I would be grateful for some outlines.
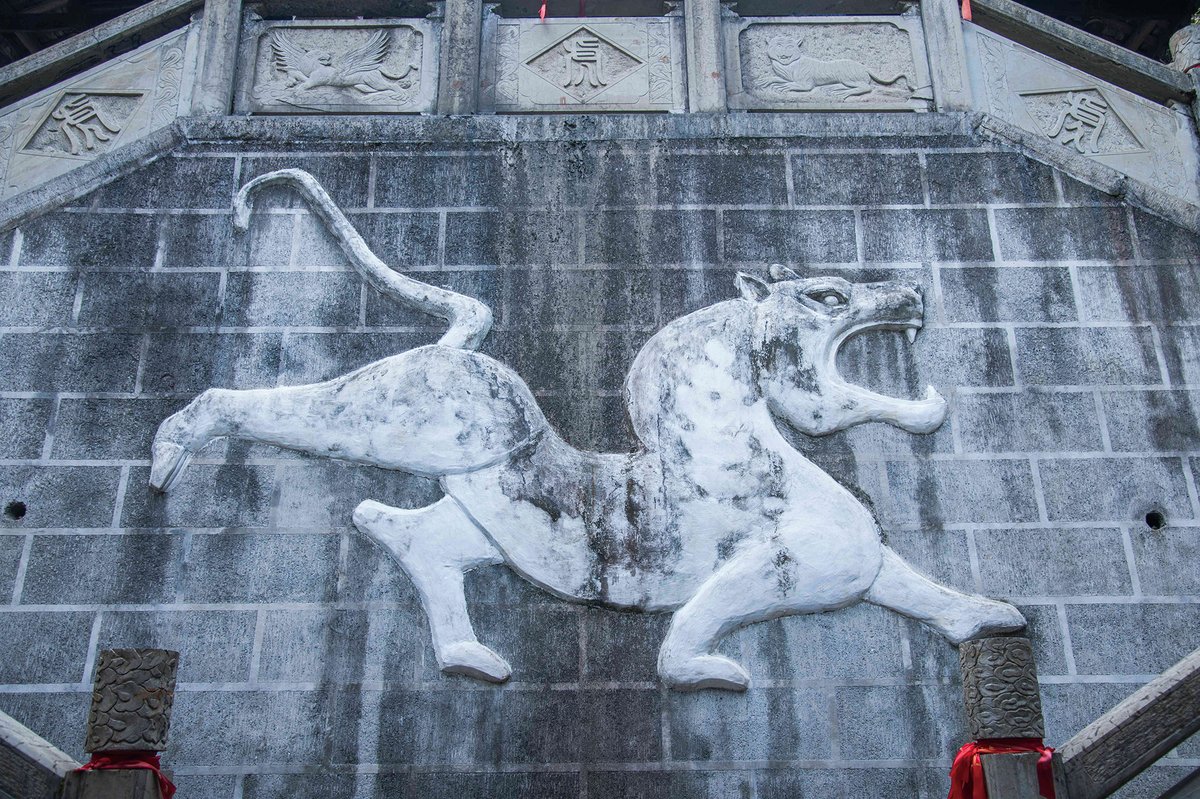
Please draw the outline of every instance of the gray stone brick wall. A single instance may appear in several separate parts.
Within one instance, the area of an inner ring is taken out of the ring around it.
[[[246,178],[288,165],[315,173],[381,256],[421,279],[484,299],[498,320],[484,348],[522,373],[558,429],[578,447],[633,449],[619,388],[635,352],[666,321],[734,294],[733,273],[782,261],[804,272],[920,281],[927,301],[927,327],[912,349],[886,333],[851,341],[839,360],[848,379],[908,397],[932,383],[954,403],[949,424],[925,437],[874,424],[816,440],[785,429],[794,444],[872,504],[890,544],[919,569],[955,587],[1011,599],[1026,613],[1040,665],[1050,743],[1058,743],[1200,643],[1200,503],[1197,498],[1200,239],[1027,159],[969,138],[941,135],[873,143],[864,138],[461,142],[318,151],[220,143],[165,158],[0,239],[0,502],[23,501],[26,515],[0,524],[0,709],[79,757],[94,658],[103,646],[162,646],[183,651],[169,762],[185,797],[232,799],[363,797],[944,797],[949,757],[966,738],[955,649],[920,626],[872,606],[752,626],[722,645],[748,665],[755,682],[747,695],[668,693],[653,670],[667,618],[568,606],[496,566],[470,574],[467,593],[481,638],[512,660],[514,681],[497,688],[438,673],[414,589],[394,564],[350,527],[350,510],[364,497],[416,508],[439,497],[431,481],[234,442],[213,444],[167,499],[147,490],[148,444],[157,422],[207,386],[249,388],[320,380],[440,336],[436,321],[393,307],[364,286],[302,203],[284,191],[265,191],[248,235],[233,232],[229,199]],[[1200,748],[1189,742],[1121,794],[1147,798],[1200,764]],[[1164,511],[1168,526],[1150,530],[1147,511]]]

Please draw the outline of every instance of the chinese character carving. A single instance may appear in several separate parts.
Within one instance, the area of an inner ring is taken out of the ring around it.
[[[1094,154],[1099,152],[1099,138],[1107,119],[1108,103],[1100,97],[1082,93],[1068,92],[1053,127],[1049,133],[1049,137],[1063,145],[1072,146],[1081,154]]]
[[[98,106],[94,97],[86,94],[80,94],[71,98],[50,116],[59,123],[59,129],[67,140],[69,152],[73,155],[79,155],[83,149],[94,150],[99,142],[109,142],[120,130],[119,124],[111,118]]]
[[[129,125],[143,98],[143,94],[138,92],[111,92],[71,91],[63,94],[56,103],[45,115],[33,134],[22,148],[24,152],[41,155],[66,156],[91,159],[103,154],[120,145],[122,131]]]
[[[600,50],[600,40],[592,36],[582,36],[573,40],[569,39],[561,43],[570,57],[568,77],[563,87],[580,86],[586,80],[589,86],[596,87],[608,85],[604,76]]]

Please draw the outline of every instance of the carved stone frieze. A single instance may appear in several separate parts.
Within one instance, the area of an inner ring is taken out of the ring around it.
[[[0,198],[7,197],[65,173],[173,122],[190,93],[189,47],[194,47],[189,27],[170,34],[17,103],[0,113]]]
[[[178,652],[158,649],[113,649],[100,652],[95,678],[85,746],[87,752],[126,750],[162,751],[166,748],[179,659]]]
[[[351,21],[270,21],[252,18],[245,25],[242,53],[241,86],[236,108],[241,112],[298,114],[313,113],[432,113],[436,99],[438,56],[439,23],[426,19]]]
[[[767,109],[843,110],[853,108],[904,110],[927,110],[933,102],[919,16],[864,17],[742,18],[732,14],[725,17],[725,39],[729,105],[733,108]]]
[[[682,53],[682,31],[679,18],[598,18],[559,20],[504,20],[490,13],[486,19],[483,67],[483,103],[486,109],[497,112],[626,110],[639,111],[681,111],[685,109],[684,67]]]
[[[978,99],[984,110],[1074,154],[1094,160],[1153,187],[1194,203],[1200,201],[1195,175],[1197,165],[1189,118],[1172,109],[1134,94],[983,29],[967,23],[967,45],[979,56],[971,61]]]
[[[1044,728],[1036,666],[1030,641],[1023,637],[992,637],[966,641],[959,646],[965,708],[971,737],[976,740],[988,738],[1043,738]]]

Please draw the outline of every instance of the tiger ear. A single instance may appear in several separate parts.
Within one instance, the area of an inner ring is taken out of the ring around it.
[[[770,287],[766,282],[755,276],[742,272],[738,272],[735,279],[736,285],[743,299],[753,302],[761,302],[770,295]]]
[[[769,271],[772,279],[775,281],[796,280],[801,279],[799,274],[787,267],[780,264],[772,264]]]

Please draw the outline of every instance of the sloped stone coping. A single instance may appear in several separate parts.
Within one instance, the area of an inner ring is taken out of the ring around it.
[[[81,766],[78,762],[6,714],[0,712],[0,792],[30,799],[50,799],[58,796],[61,783],[67,773]]]

